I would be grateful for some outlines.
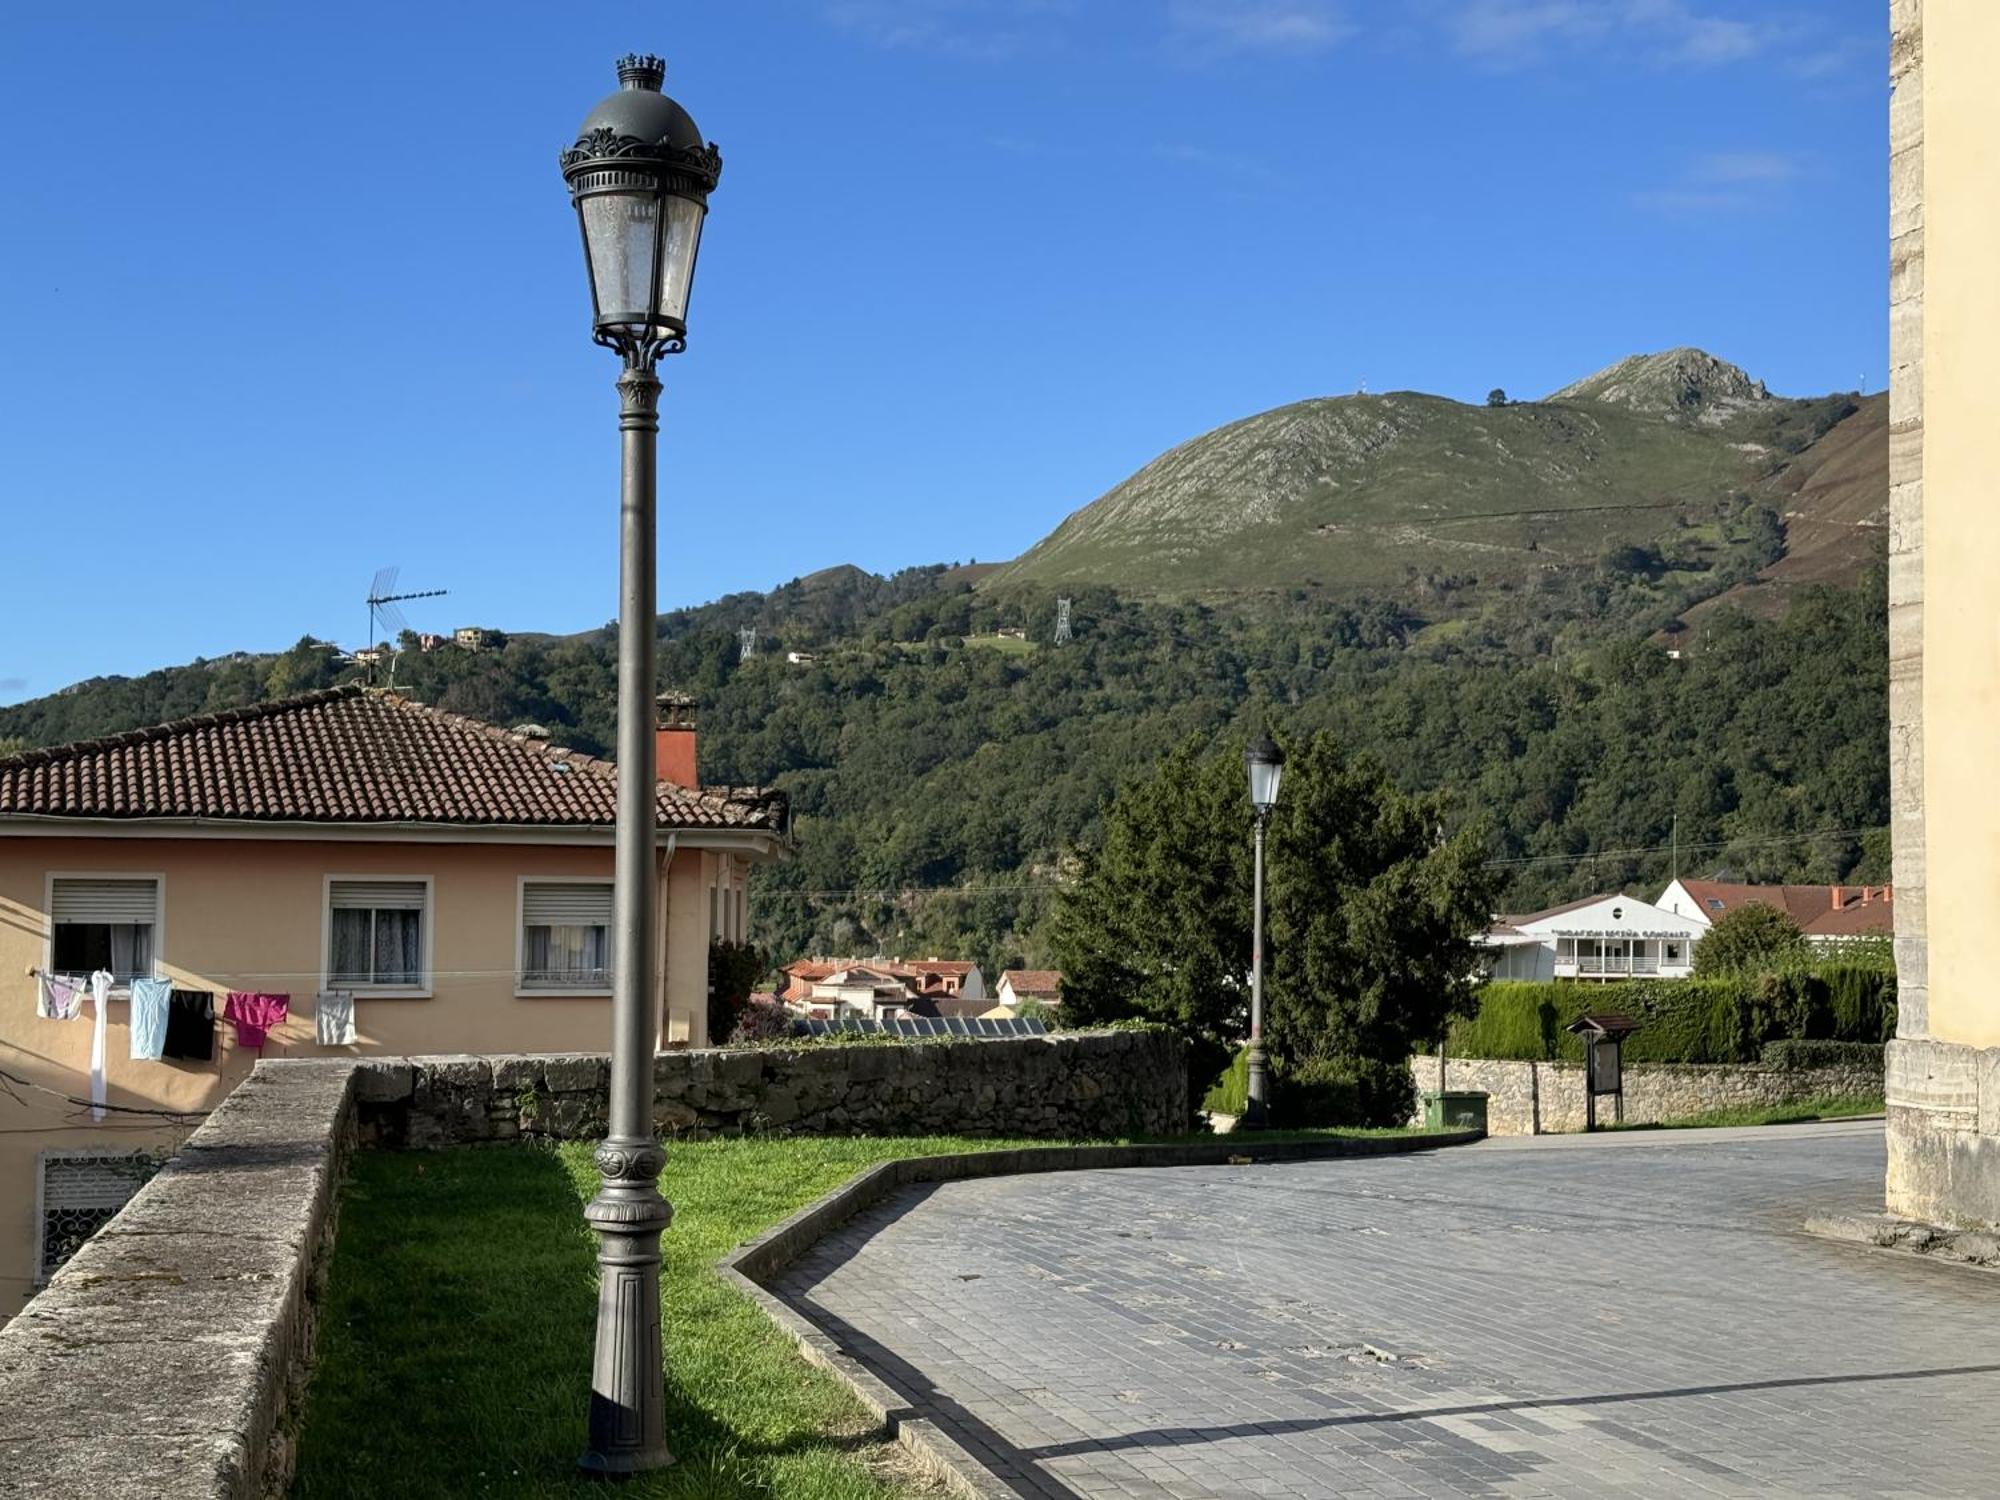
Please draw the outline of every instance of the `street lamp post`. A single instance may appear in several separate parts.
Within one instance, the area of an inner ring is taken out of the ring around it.
[[[673,1463],[666,1440],[660,1297],[660,1238],[673,1214],[656,1185],[666,1160],[653,1126],[653,1066],[658,1034],[655,949],[658,843],[656,745],[653,729],[656,658],[656,462],[660,357],[684,349],[686,310],[707,199],[719,179],[720,156],[681,107],[661,93],[665,67],[658,57],[631,55],[617,63],[621,88],[594,108],[560,162],[581,226],[594,307],[593,339],[623,357],[619,389],[622,451],[612,1063],[607,1137],[595,1153],[603,1184],[584,1216],[600,1236],[600,1286],[587,1448],[580,1467],[601,1475],[636,1474]]]
[[[1251,801],[1255,812],[1253,870],[1253,936],[1250,1034],[1247,1052],[1247,1097],[1244,1126],[1262,1129],[1268,1122],[1268,1068],[1263,1036],[1263,942],[1265,834],[1268,817],[1276,803],[1284,761],[1283,753],[1268,736],[1261,736],[1248,746],[1245,757]]]

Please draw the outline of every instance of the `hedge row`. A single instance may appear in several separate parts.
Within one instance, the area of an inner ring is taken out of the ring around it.
[[[1453,1025],[1446,1045],[1453,1056],[1527,1060],[1582,1060],[1582,1043],[1565,1029],[1578,1016],[1588,1011],[1624,1013],[1641,1023],[1641,1029],[1625,1041],[1624,1056],[1630,1062],[1743,1063],[1759,1061],[1766,1043],[1794,1040],[1882,1043],[1894,1035],[1895,977],[1871,966],[1827,965],[1816,971],[1698,980],[1651,979],[1606,983],[1494,981],[1484,987],[1479,1014]]]

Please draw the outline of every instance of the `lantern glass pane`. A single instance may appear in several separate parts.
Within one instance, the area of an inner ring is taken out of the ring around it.
[[[654,261],[658,239],[659,199],[650,193],[607,193],[584,197],[579,204],[597,302],[597,323],[646,326],[652,294]]]
[[[1276,804],[1283,763],[1251,761],[1248,765],[1252,805],[1260,809],[1269,809]]]
[[[657,314],[663,324],[680,328],[684,324],[704,214],[703,205],[688,198],[669,196],[664,200],[666,215],[663,258]]]

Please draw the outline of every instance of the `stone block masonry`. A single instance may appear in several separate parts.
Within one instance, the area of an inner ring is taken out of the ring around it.
[[[655,1124],[662,1136],[755,1133],[1008,1136],[1035,1139],[1155,1136],[1185,1133],[1191,1121],[1185,1041],[1162,1031],[1119,1030],[1035,1038],[680,1051],[660,1054],[655,1065]],[[356,1094],[364,1142],[414,1149],[536,1135],[559,1139],[593,1138],[604,1133],[609,1060],[601,1055],[562,1055],[363,1060]]]
[[[1762,1108],[1836,1096],[1880,1095],[1885,1080],[1879,1067],[1783,1069],[1754,1065],[1627,1064],[1624,1068],[1626,1124],[1659,1123],[1728,1108]],[[1446,1075],[1450,1089],[1488,1093],[1488,1132],[1493,1135],[1549,1134],[1585,1129],[1584,1069],[1580,1063],[1448,1058]],[[1419,1092],[1437,1089],[1438,1061],[1434,1055],[1418,1055],[1410,1063]],[[1609,1123],[1609,1099],[1600,1100],[1599,1122]]]

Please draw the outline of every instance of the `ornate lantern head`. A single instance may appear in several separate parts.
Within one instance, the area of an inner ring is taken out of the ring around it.
[[[652,55],[627,55],[617,63],[621,86],[586,116],[574,145],[560,155],[560,165],[579,215],[594,306],[594,339],[628,356],[646,360],[684,347],[687,308],[708,196],[719,180],[721,160],[718,148],[705,140],[687,111],[661,92],[665,63]]]
[[[1277,800],[1284,760],[1281,750],[1268,736],[1261,736],[1247,746],[1245,758],[1252,804],[1260,815],[1269,814]]]

